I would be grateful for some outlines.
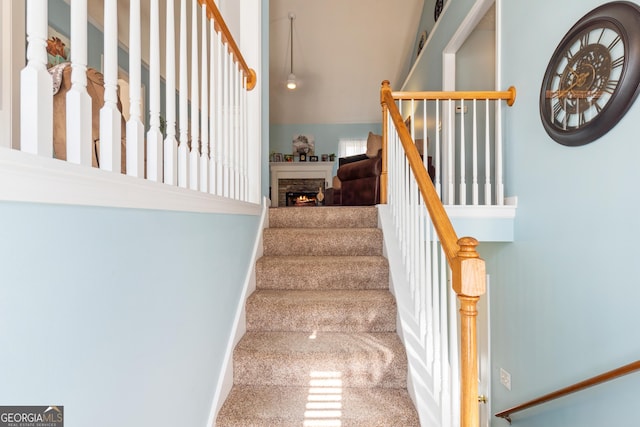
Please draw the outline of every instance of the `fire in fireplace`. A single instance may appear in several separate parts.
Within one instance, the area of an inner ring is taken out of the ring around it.
[[[297,191],[299,192],[286,192],[286,206],[315,206],[318,204],[317,197],[317,193],[315,192]]]

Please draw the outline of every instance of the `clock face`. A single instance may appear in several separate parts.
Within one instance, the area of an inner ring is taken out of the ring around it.
[[[629,108],[636,96],[640,79],[640,63],[636,58],[640,52],[640,7],[626,2],[613,2],[595,9],[580,20],[563,39],[552,57],[545,74],[540,96],[540,113],[545,130],[555,140],[564,145],[583,145],[600,137],[613,127]],[[630,16],[634,16],[637,21],[629,20]]]

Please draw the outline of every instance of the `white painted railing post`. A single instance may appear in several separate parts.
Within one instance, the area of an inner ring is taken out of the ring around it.
[[[203,3],[201,17],[201,108],[200,106],[201,116],[200,122],[201,130],[200,174],[200,191],[207,192],[209,183],[209,144],[208,95],[208,49],[207,38],[208,30],[207,22],[208,20],[206,3]]]
[[[216,46],[217,48],[217,60],[215,61],[216,69],[216,94],[215,92],[216,102],[215,114],[216,120],[216,169],[216,194],[222,196],[224,193],[224,159],[223,126],[223,87],[224,66],[223,54],[225,47],[222,42],[222,38],[221,33],[218,33]]]
[[[217,168],[216,164],[217,160],[216,145],[217,145],[216,136],[216,128],[218,125],[216,122],[216,97],[217,93],[216,82],[216,53],[217,39],[215,29],[215,23],[213,18],[209,20],[210,48],[210,79],[209,86],[210,90],[209,99],[210,103],[209,114],[209,178],[209,192],[212,194],[217,194]]]
[[[179,137],[180,139],[178,149],[178,185],[183,188],[187,188],[189,184],[188,138],[189,140],[188,119],[188,88],[187,65],[187,19],[186,15],[187,11],[186,4],[187,0],[181,0],[180,17],[180,33],[179,56]]]
[[[101,169],[121,173],[121,143],[122,133],[121,126],[122,116],[118,109],[117,80],[118,67],[117,60],[118,39],[117,20],[117,0],[105,0],[104,7],[104,82],[105,92],[104,96],[105,102],[100,111],[100,153],[99,164]]]
[[[27,63],[20,75],[21,100],[20,105],[20,119],[21,151],[52,158],[53,154],[53,100],[52,96],[53,88],[52,79],[46,68],[47,60],[46,46],[48,22],[48,0],[28,0],[26,29],[27,33]],[[34,126],[35,122],[39,126]]]
[[[199,163],[200,159],[199,150],[200,139],[199,108],[199,80],[198,71],[199,67],[198,46],[198,0],[192,0],[191,37],[191,136],[190,159],[189,165],[190,171],[189,189],[198,190],[199,184]]]
[[[142,123],[141,98],[142,87],[141,84],[141,21],[140,0],[130,0],[130,22],[129,29],[130,33],[129,48],[129,55],[130,115],[129,120],[126,125],[126,159],[127,175],[144,178],[144,127]]]
[[[87,90],[87,11],[87,0],[72,0],[71,5],[71,41],[73,45],[71,52],[71,61],[72,65],[71,79],[72,85],[66,95],[66,149],[67,161],[74,163],[91,166],[93,145],[92,138],[92,102]]]
[[[163,178],[162,171],[162,144],[163,136],[160,129],[160,50],[159,9],[159,0],[151,0],[150,5],[150,34],[149,87],[149,111],[150,115],[149,122],[150,127],[147,133],[146,149],[147,169],[147,179],[158,182],[161,182]]]
[[[164,183],[171,185],[176,185],[178,180],[177,175],[178,170],[177,165],[176,115],[176,109],[175,56],[175,23],[174,0],[166,0],[166,59],[165,63],[166,67],[165,81],[166,87],[166,137],[164,141]]]

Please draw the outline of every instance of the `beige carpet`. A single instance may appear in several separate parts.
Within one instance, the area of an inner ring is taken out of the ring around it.
[[[377,212],[375,207],[272,208],[269,213],[270,228],[264,230],[264,255],[256,264],[257,290],[249,297],[246,306],[247,332],[234,351],[234,385],[217,418],[218,427],[283,426],[373,426],[410,427],[419,425],[417,414],[406,390],[407,364],[405,351],[396,333],[396,304],[388,289],[388,263],[382,256],[382,233],[377,227]]]

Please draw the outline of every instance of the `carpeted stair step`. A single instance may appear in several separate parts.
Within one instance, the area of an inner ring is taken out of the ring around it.
[[[307,386],[324,378],[339,381],[341,387],[362,387],[405,388],[407,380],[407,360],[404,348],[396,333],[377,333],[295,332],[248,332],[239,342],[234,352],[234,384],[264,386],[268,385],[291,386]]]
[[[396,330],[396,302],[388,290],[331,290],[327,291],[307,290],[257,290],[247,299],[246,308],[247,331],[295,331],[375,332],[391,332]]]
[[[400,389],[369,389],[336,387],[324,389],[320,387],[280,387],[272,386],[256,387],[234,386],[227,401],[221,409],[217,423],[217,427],[277,427],[304,426],[379,427],[419,427],[418,417],[406,390]]]
[[[256,283],[258,289],[284,289],[315,290],[340,289],[388,289],[389,281],[389,268],[387,259],[381,256],[354,256],[350,257],[330,256],[263,256],[256,262]]]
[[[271,228],[266,228],[263,234],[264,256],[325,256],[329,255],[336,256],[342,255],[349,256],[361,256],[382,255],[382,232],[379,228],[319,229]]]
[[[302,207],[270,208],[269,213],[269,228],[374,228],[378,227],[378,219],[377,208],[373,206],[353,207],[339,207],[320,207],[316,208]]]

